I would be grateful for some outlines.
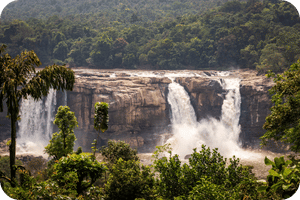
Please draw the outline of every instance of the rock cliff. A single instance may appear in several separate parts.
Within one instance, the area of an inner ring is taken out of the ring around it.
[[[131,71],[130,73],[125,71],[118,71],[75,69],[76,81],[73,91],[67,91],[67,104],[75,114],[79,123],[79,127],[75,131],[77,139],[76,146],[82,146],[85,150],[89,150],[93,139],[97,138],[97,133],[93,127],[94,104],[98,101],[104,101],[110,103],[109,114],[109,129],[104,133],[100,133],[100,145],[105,145],[108,139],[119,139],[124,140],[132,146],[142,152],[151,152],[158,145],[161,139],[161,134],[170,132],[170,108],[167,101],[169,78],[156,76],[142,77],[132,75],[132,73],[143,73],[143,71]],[[272,106],[268,90],[272,85],[272,81],[262,76],[257,76],[255,71],[243,70],[231,71],[231,76],[240,77],[241,79],[240,87],[241,99],[241,114],[240,118],[241,130],[240,139],[244,147],[257,147],[259,143],[258,138],[263,135],[264,131],[262,127],[269,112],[270,107]],[[216,76],[217,71],[203,71],[205,72],[194,71],[194,73],[206,75],[201,77],[181,77],[175,78],[175,81],[181,84],[190,95],[191,102],[195,110],[198,121],[208,116],[216,118],[220,118],[222,105],[225,93],[219,82],[210,77]],[[0,140],[8,139],[9,135],[9,122],[4,117],[6,113],[0,113],[1,124],[4,124]],[[58,92],[57,97],[57,105],[62,104],[64,96],[63,92]],[[152,74],[159,74],[168,73],[165,71],[157,71]]]

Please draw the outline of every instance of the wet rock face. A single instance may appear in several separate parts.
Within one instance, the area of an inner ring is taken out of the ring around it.
[[[191,77],[186,78],[177,78],[176,81],[180,83],[186,90],[189,93],[190,99],[196,113],[197,121],[199,121],[210,116],[217,119],[220,119],[222,106],[225,92],[218,81],[207,78]]]
[[[75,149],[79,146],[82,146],[84,151],[90,151],[92,141],[97,138],[99,134],[99,146],[107,144],[108,139],[123,140],[130,144],[133,148],[137,148],[141,152],[153,152],[156,145],[160,145],[161,133],[171,133],[170,120],[170,107],[167,100],[168,90],[168,86],[171,81],[168,77],[130,77],[128,73],[124,72],[111,76],[115,71],[87,70],[75,70],[76,76],[76,82],[72,91],[67,91],[67,104],[75,114],[79,124],[75,132],[77,139]],[[259,143],[259,137],[264,134],[263,125],[272,105],[268,91],[272,87],[273,82],[263,76],[257,76],[255,71],[240,70],[232,71],[232,76],[240,77],[241,109],[240,121],[241,127],[240,139],[244,147],[257,147]],[[226,93],[222,88],[219,82],[212,78],[216,71],[208,71],[211,76],[203,77],[184,77],[176,78],[175,81],[181,84],[185,88],[189,95],[193,106],[195,110],[198,121],[209,116],[219,119],[221,115],[222,104]],[[99,101],[110,103],[109,114],[109,127],[107,131],[103,133],[97,133],[93,128],[94,118],[94,104]],[[0,113],[1,124],[0,137],[0,142],[10,137],[10,123],[8,118],[5,118],[7,110],[4,104],[4,112]],[[61,92],[57,92],[57,105],[63,105],[65,95]],[[162,70],[156,73],[164,73]],[[55,126],[54,132],[58,130]]]

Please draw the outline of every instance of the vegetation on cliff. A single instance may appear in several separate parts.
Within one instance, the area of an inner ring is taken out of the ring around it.
[[[63,1],[42,1],[33,5],[28,1],[21,1],[13,3],[4,10],[0,33],[0,42],[10,45],[8,50],[11,55],[16,55],[25,49],[33,49],[40,58],[44,65],[51,63],[61,64],[66,63],[72,66],[79,66],[99,68],[174,69],[227,69],[231,67],[248,68],[255,68],[262,72],[271,69],[276,72],[282,71],[300,58],[299,36],[300,25],[299,16],[295,8],[289,3],[278,0],[266,0],[262,2],[257,0],[239,1],[196,1],[192,0],[186,1],[161,0],[157,1],[138,1],[130,0],[102,1],[98,2],[92,0],[76,4],[71,0]],[[23,22],[24,16],[30,17]]]

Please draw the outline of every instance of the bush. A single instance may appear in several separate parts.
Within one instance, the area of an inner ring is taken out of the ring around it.
[[[53,174],[51,178],[57,182],[61,186],[68,185],[68,188],[72,190],[76,190],[78,194],[82,194],[85,190],[92,186],[95,181],[102,176],[102,174],[106,171],[106,167],[101,163],[98,162],[92,155],[84,153],[78,154],[70,154],[66,157],[62,157],[53,167]]]
[[[232,190],[230,190],[226,189],[224,185],[219,185],[212,183],[213,181],[206,177],[203,177],[198,181],[196,186],[193,188],[188,197],[189,200],[208,199],[220,200],[229,199],[239,199],[237,194]]]
[[[29,171],[30,171],[31,175],[36,178],[40,180],[46,180],[48,178],[47,173],[47,160],[41,157],[34,157],[34,158],[25,164],[25,168]]]
[[[95,160],[93,156],[89,154],[82,153],[80,154],[73,154],[63,157],[59,160],[55,161],[56,162],[52,167],[52,172],[51,179],[38,183],[36,179],[23,172],[24,174],[22,184],[21,184],[14,188],[10,187],[5,188],[5,192],[11,197],[17,199],[35,199],[39,198],[46,199],[92,199],[92,197],[86,198],[82,195],[85,190],[87,191],[87,194],[91,194],[95,195],[99,197],[99,192],[98,188],[93,186],[96,179],[100,178],[103,173],[106,169],[104,165]]]
[[[75,154],[79,154],[78,155],[82,153],[83,151],[82,152],[82,147],[80,145],[75,153]]]
[[[115,164],[119,159],[120,158],[121,158],[125,161],[131,160],[138,161],[139,159],[137,155],[137,151],[132,149],[131,149],[130,145],[122,141],[114,141],[110,140],[109,142],[108,140],[108,146],[101,149],[100,152],[104,157],[104,160],[108,162],[109,165]]]
[[[104,191],[105,195],[105,199],[110,200],[118,199],[123,200],[131,200],[136,198],[153,199],[154,179],[154,175],[148,166],[144,166],[140,167],[139,161],[131,160],[126,161],[121,158],[119,158],[116,163],[111,166],[109,178],[105,186]]]
[[[268,165],[272,165],[272,167],[269,171],[269,175],[267,177],[267,185],[259,187],[260,191],[262,191],[267,192],[268,197],[273,197],[271,198],[277,197],[278,199],[287,198],[291,197],[297,190],[299,188],[300,178],[300,162],[296,163],[296,165],[294,165],[292,160],[289,160],[285,161],[283,156],[279,158],[274,158],[274,162],[273,162],[266,157],[265,158],[265,164]]]
[[[190,195],[189,192],[192,194],[191,199],[198,199],[202,190],[206,190],[211,198],[215,197],[221,199],[224,197],[231,196],[239,188],[243,188],[243,191],[233,195],[240,195],[241,199],[249,192],[249,188],[245,187],[245,183],[255,187],[256,188],[258,185],[254,176],[248,168],[239,165],[239,159],[230,158],[230,163],[228,167],[226,167],[226,158],[224,159],[216,149],[211,150],[202,145],[202,150],[198,153],[194,148],[194,152],[189,159],[189,165],[185,164],[181,165],[178,155],[172,156],[171,151],[169,151],[169,158],[165,157],[159,158],[158,153],[161,149],[160,147],[155,153],[154,169],[159,173],[159,177],[157,190],[159,195],[166,199],[174,199],[175,197],[179,197],[185,199]],[[224,190],[217,194],[212,193],[217,189]]]
[[[4,173],[7,177],[10,177],[10,167],[9,165],[10,161],[10,157],[8,156],[0,156],[0,171]],[[22,161],[18,160],[16,160],[16,165],[21,165],[23,164]]]

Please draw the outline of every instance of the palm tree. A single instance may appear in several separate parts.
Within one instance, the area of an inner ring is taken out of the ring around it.
[[[7,114],[11,121],[11,142],[9,147],[10,153],[10,163],[11,175],[10,182],[13,188],[16,186],[16,172],[17,166],[15,166],[16,144],[16,123],[20,118],[19,112],[20,106],[20,101],[22,98],[27,99],[28,95],[32,96],[34,100],[38,100],[47,95],[50,88],[65,90],[72,90],[75,80],[74,71],[63,66],[55,65],[49,66],[39,71],[34,69],[42,64],[34,51],[25,51],[13,58],[8,54],[3,55],[6,47],[7,46],[3,45],[0,48],[0,112],[3,112],[3,103],[6,99],[6,104],[8,108],[8,112]]]

